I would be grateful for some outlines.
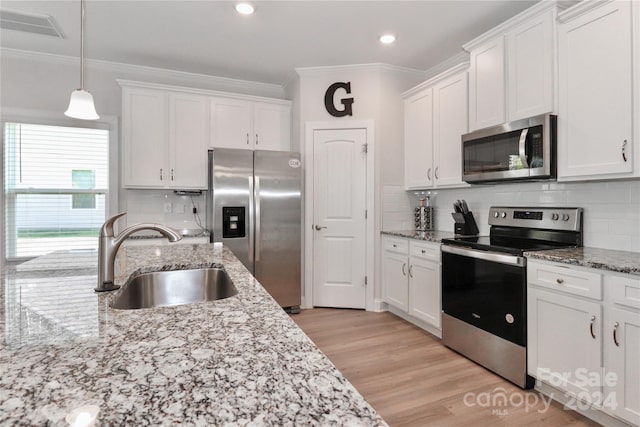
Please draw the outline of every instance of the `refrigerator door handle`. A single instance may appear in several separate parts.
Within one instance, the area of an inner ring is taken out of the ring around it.
[[[248,235],[248,239],[249,251],[248,256],[250,266],[254,266],[254,227],[253,222],[256,217],[254,210],[255,208],[255,200],[254,183],[254,179],[253,175],[248,177],[249,187],[249,205],[247,222],[245,223],[249,224]]]
[[[260,220],[261,216],[260,207],[260,176],[255,175],[254,179],[255,183],[254,193],[255,213],[255,219],[254,223],[255,231],[255,242],[254,246],[255,250],[255,262],[258,262],[260,259],[260,243],[261,239]]]

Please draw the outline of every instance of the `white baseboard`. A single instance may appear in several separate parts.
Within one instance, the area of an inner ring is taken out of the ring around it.
[[[437,328],[411,316],[404,312],[392,306],[388,306],[388,311],[397,316],[409,322],[431,334],[440,339],[442,338],[442,330]]]

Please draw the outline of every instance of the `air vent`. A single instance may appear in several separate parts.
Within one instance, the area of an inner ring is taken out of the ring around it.
[[[17,31],[63,38],[61,33],[56,26],[52,17],[47,15],[29,14],[21,12],[2,10],[0,13],[0,28]]]

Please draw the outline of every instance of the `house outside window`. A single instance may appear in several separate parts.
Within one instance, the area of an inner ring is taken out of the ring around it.
[[[68,127],[9,122],[4,122],[5,256],[7,260],[27,259],[57,250],[77,249],[97,249],[99,227],[105,221],[108,195],[108,185],[109,131],[104,129]]]

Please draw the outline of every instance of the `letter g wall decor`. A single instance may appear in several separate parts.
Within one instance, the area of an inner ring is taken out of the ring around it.
[[[345,107],[341,110],[335,109],[334,100],[335,92],[339,89],[344,89],[348,95],[351,93],[350,82],[336,82],[329,86],[325,94],[324,100],[326,109],[331,116],[337,117],[352,116],[352,105],[354,102],[354,98],[347,98],[341,99],[341,104]]]

